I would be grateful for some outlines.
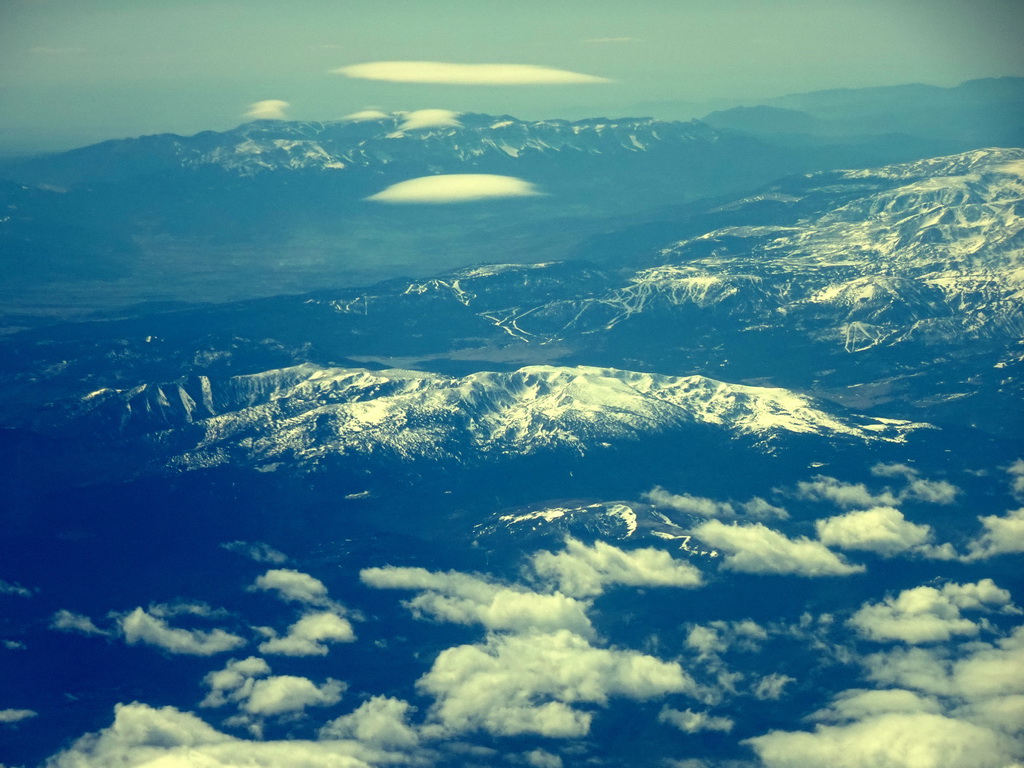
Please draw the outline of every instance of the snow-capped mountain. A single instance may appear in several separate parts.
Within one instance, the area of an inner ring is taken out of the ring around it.
[[[1020,287],[1024,276],[1021,208],[1023,149],[993,149],[874,169],[823,173],[791,179],[677,221],[650,227],[660,240],[658,247],[630,249],[622,244],[655,236],[642,227],[613,236],[619,263],[575,261],[468,266],[422,279],[393,280],[366,288],[323,291],[164,316],[143,314],[123,320],[66,327],[56,338],[14,339],[20,361],[4,377],[30,401],[70,400],[102,388],[129,390],[146,382],[253,373],[313,361],[324,367],[368,365],[449,373],[513,369],[524,364],[599,365],[685,376],[698,373],[750,384],[781,386],[835,400],[856,411],[928,422],[987,423],[991,429],[1011,429],[1005,409],[964,408],[982,393],[990,404],[1017,397],[1022,360],[1014,345],[1024,334]],[[201,392],[188,390],[195,403],[203,402]],[[37,382],[60,382],[55,391]]]
[[[749,437],[766,447],[785,434],[815,435],[828,440],[900,442],[907,431],[923,426],[901,421],[837,415],[805,397],[783,389],[729,384],[700,376],[676,377],[592,367],[529,366],[509,373],[479,372],[460,378],[416,371],[325,368],[309,364],[219,380],[204,376],[173,384],[144,384],[125,391],[100,390],[71,405],[60,430],[114,431],[118,437],[145,436],[144,443],[160,451],[169,466],[186,469],[228,464],[273,469],[283,464],[291,469],[315,466],[322,458],[352,455],[404,461],[423,459],[461,463],[569,449],[579,453],[702,425],[720,431],[724,437]]]
[[[169,134],[107,142],[57,155],[26,161],[6,170],[11,177],[24,182],[74,187],[161,174],[207,169],[220,171],[229,177],[251,177],[279,172],[327,173],[337,179],[366,168],[383,174],[390,165],[404,172],[414,168],[426,174],[481,168],[510,171],[517,167],[537,170],[540,163],[586,161],[606,166],[625,156],[635,163],[639,155],[651,154],[664,160],[679,152],[714,152],[718,143],[735,149],[753,146],[756,142],[726,138],[716,130],[698,121],[676,122],[644,118],[524,121],[508,116],[448,113],[443,119],[419,120],[416,113],[400,112],[371,119],[318,122],[256,121],[222,133],[206,132],[188,137]]]

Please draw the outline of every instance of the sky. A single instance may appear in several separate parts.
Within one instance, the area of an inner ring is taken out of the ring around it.
[[[245,121],[254,102],[285,102],[277,116],[328,121],[369,107],[387,111],[437,108],[513,115],[523,118],[641,115],[670,108],[697,116],[718,106],[819,89],[921,83],[950,87],[970,78],[1024,75],[1024,57],[1020,56],[1021,4],[1016,0],[657,0],[629,4],[611,0],[312,0],[294,4],[249,0],[0,0],[0,154],[62,149],[106,139],[164,132],[189,134],[208,129],[225,130]],[[397,82],[351,75],[359,65],[404,61],[447,63],[524,65],[587,75],[587,81],[507,85]]]

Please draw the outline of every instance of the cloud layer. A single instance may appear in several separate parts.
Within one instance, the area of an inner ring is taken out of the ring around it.
[[[335,74],[339,74],[349,78],[408,83],[472,85],[546,85],[608,83],[609,79],[571,71],[536,65],[506,64],[466,64],[430,61],[380,61],[347,66],[331,70]]]

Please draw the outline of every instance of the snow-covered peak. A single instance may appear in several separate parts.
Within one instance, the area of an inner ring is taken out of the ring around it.
[[[212,381],[206,377],[175,383],[93,393],[80,405],[90,420],[117,426],[124,432],[141,433],[180,452],[172,462],[185,468],[229,462],[269,466],[281,460],[305,465],[327,456],[358,455],[392,456],[404,460],[422,459],[467,461],[567,449],[584,453],[651,435],[669,433],[700,425],[721,431],[724,437],[747,437],[766,446],[784,434],[801,434],[860,441],[899,441],[915,424],[832,414],[806,397],[787,390],[730,384],[701,376],[678,377],[594,367],[528,366],[512,372],[477,372],[461,378],[417,371],[326,368],[308,365]]]

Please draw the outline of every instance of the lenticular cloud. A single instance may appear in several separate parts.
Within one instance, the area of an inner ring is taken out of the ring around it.
[[[434,204],[468,202],[489,199],[535,196],[541,194],[533,184],[515,177],[489,174],[449,174],[420,177],[397,183],[366,199],[373,201],[391,203]]]
[[[276,99],[257,101],[251,105],[243,117],[254,120],[283,120],[287,118],[285,110],[290,106],[289,102]]]
[[[395,82],[472,85],[541,85],[603,83],[612,82],[606,78],[560,69],[535,65],[507,64],[465,64],[425,61],[382,61],[352,65],[331,70],[335,74],[340,74],[350,78]]]

